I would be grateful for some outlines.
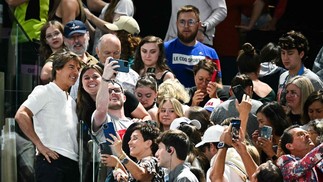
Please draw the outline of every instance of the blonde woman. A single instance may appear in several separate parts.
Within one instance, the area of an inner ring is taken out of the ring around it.
[[[176,98],[182,105],[184,114],[189,108],[189,106],[185,104],[188,103],[190,99],[188,92],[186,91],[184,86],[180,83],[178,79],[167,79],[158,87],[157,100],[157,104],[158,106],[161,102],[165,97],[165,96],[169,97],[173,97]],[[158,108],[153,108],[149,110],[149,111],[150,116],[151,114],[152,120],[157,120],[157,116]]]
[[[170,126],[174,119],[181,117],[185,116],[184,115],[182,104],[175,98],[171,97],[165,97],[160,103],[159,108],[158,106],[157,120],[160,126],[160,130],[163,131],[169,130],[170,128]]]
[[[293,124],[297,124],[302,125],[302,123],[301,119],[303,115],[303,107],[306,100],[311,93],[314,92],[314,88],[312,83],[311,82],[307,77],[303,76],[295,76],[287,83],[286,88],[286,96],[287,110],[287,114],[289,121]]]

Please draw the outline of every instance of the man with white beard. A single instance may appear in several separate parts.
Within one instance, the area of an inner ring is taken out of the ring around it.
[[[89,44],[90,36],[85,24],[81,21],[77,20],[72,20],[65,25],[64,30],[64,43],[65,45],[68,49],[76,54],[81,57],[82,61],[82,68],[84,65],[91,64],[95,64],[99,62],[96,58],[89,54],[87,51]],[[79,79],[72,87],[70,91],[70,95],[75,99],[77,98],[77,92],[79,83]]]

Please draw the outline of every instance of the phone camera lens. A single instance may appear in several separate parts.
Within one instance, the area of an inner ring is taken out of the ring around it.
[[[104,125],[103,123],[103,128],[106,129],[108,128],[108,126],[106,122]]]

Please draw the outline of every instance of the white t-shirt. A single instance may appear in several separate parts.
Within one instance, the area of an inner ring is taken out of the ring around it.
[[[226,155],[224,171],[223,175],[224,179],[224,182],[244,182],[247,176],[246,175],[246,171],[244,165],[240,156],[236,151],[234,148],[229,148],[227,151],[227,155]],[[210,165],[211,163],[211,167],[208,170],[206,176],[206,180],[207,182],[211,182],[210,177],[211,168],[212,168],[216,155],[214,155],[211,160]]]
[[[64,156],[73,160],[78,161],[78,149],[77,134],[78,118],[76,112],[76,103],[68,93],[59,88],[55,83],[51,82],[49,84],[36,86],[25,102],[22,105],[30,109],[33,114],[33,121],[34,129],[41,141],[45,146],[58,153]]]

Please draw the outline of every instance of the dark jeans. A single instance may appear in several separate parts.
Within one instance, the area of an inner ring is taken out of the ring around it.
[[[35,170],[36,174],[36,181],[39,182],[79,182],[80,180],[80,176],[78,162],[65,157],[61,155],[58,156],[60,157],[56,160],[51,160],[50,164],[43,155],[37,155],[36,158]]]

